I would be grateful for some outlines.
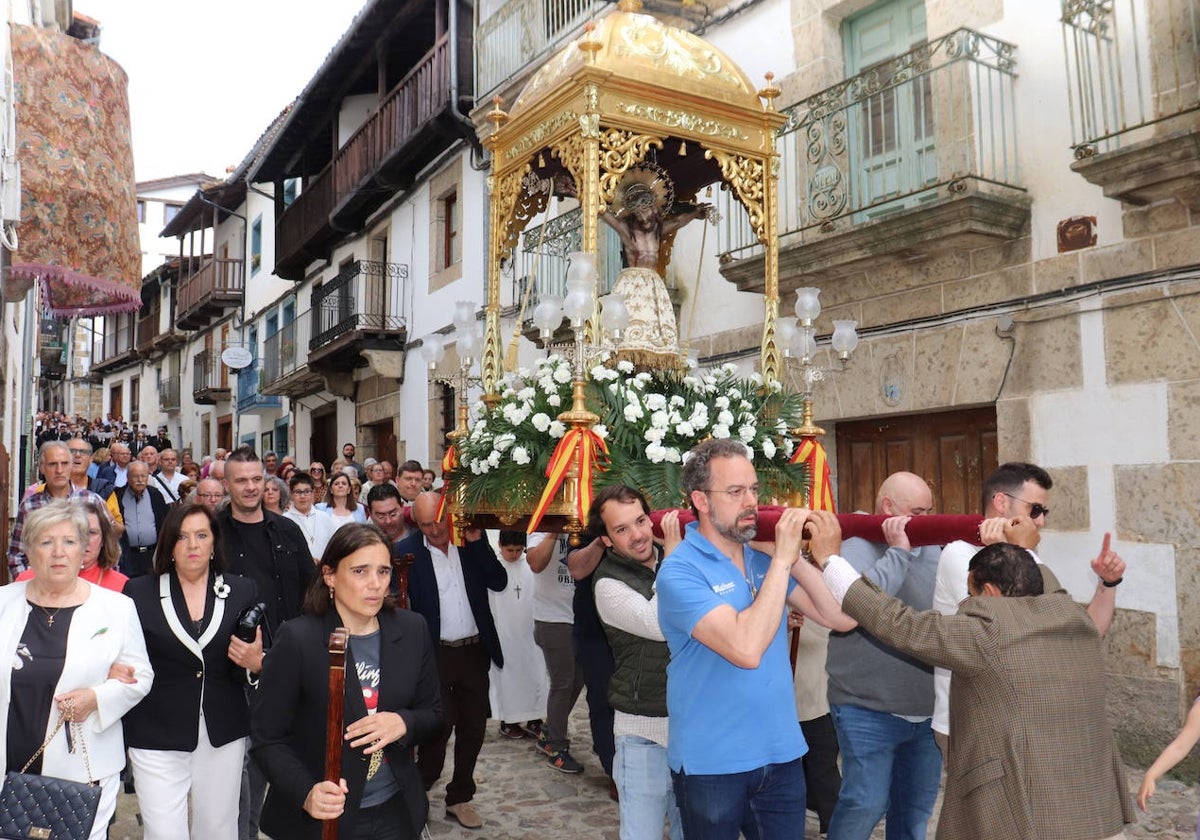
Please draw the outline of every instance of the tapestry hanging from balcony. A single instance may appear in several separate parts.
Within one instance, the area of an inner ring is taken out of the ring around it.
[[[62,33],[38,27],[10,25],[17,107],[16,134],[22,181],[22,204],[18,246],[11,269],[13,276],[40,280],[45,307],[54,315],[65,316],[135,311],[140,307],[140,251],[136,214],[136,198],[126,74],[122,68],[97,48]]]

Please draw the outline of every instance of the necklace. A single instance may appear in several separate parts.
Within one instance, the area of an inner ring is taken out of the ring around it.
[[[61,607],[55,608],[53,612],[51,612],[38,603],[38,608],[45,614],[48,628],[52,628],[56,615],[63,608]]]

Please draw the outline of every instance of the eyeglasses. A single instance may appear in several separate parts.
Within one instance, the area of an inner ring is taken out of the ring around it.
[[[1032,503],[1010,493],[1004,492],[1003,495],[1030,506],[1030,512],[1029,514],[1031,519],[1036,519],[1040,517],[1048,517],[1050,510],[1049,508],[1040,503]]]
[[[759,492],[759,485],[753,485],[748,487],[744,486],[736,486],[724,489],[717,489],[711,488],[705,491],[709,493],[721,493],[726,495],[733,501],[738,501],[747,496],[752,499],[757,499]]]
[[[310,467],[309,474],[323,474],[325,471],[323,467]]]
[[[296,488],[291,491],[291,496],[308,496],[313,494],[314,490],[311,488]]]
[[[224,497],[223,493],[212,492],[214,493],[198,493],[197,496],[203,499],[218,500]]]
[[[91,450],[77,449],[70,449],[70,455],[76,455],[87,456],[91,454]]]

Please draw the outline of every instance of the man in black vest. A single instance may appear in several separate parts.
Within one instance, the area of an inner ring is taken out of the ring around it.
[[[682,825],[673,790],[666,748],[667,730],[666,671],[670,653],[658,623],[658,612],[654,584],[662,553],[654,541],[647,500],[640,491],[622,484],[606,487],[595,498],[589,512],[588,531],[598,535],[607,549],[595,572],[593,584],[596,607],[613,651],[615,669],[609,684],[609,699],[614,711],[615,758],[612,771],[618,791],[622,837],[662,837],[664,816],[669,818],[671,840],[682,840]]]

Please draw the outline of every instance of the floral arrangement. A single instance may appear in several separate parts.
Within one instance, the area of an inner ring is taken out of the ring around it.
[[[786,496],[807,486],[807,466],[788,462],[795,446],[787,431],[801,423],[802,395],[784,390],[778,381],[766,385],[757,373],[744,378],[731,363],[708,372],[638,371],[627,360],[609,364],[607,358],[591,368],[586,390],[588,407],[601,418],[592,430],[608,445],[607,457],[602,452],[594,489],[620,482],[641,489],[656,509],[685,505],[681,484],[683,460],[689,449],[706,438],[731,438],[743,441],[757,469],[762,499]],[[546,469],[556,446],[569,429],[557,416],[571,406],[573,376],[570,360],[552,354],[533,367],[504,376],[498,405],[490,409],[478,401],[473,408],[475,419],[469,435],[459,441],[458,462],[450,480],[463,488],[466,509],[530,511],[546,486]]]

